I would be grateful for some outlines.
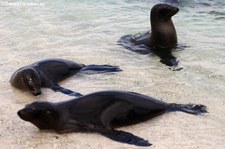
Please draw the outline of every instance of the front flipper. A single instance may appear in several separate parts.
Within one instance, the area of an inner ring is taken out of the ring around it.
[[[83,95],[77,92],[75,92],[71,90],[64,88],[56,84],[50,87],[53,91],[58,92],[60,92],[66,94],[70,96],[80,97],[83,96]]]
[[[179,60],[178,60],[174,57],[170,58],[172,57],[168,57],[164,58],[161,58],[160,62],[168,66],[174,66],[174,67],[178,66]]]
[[[178,61],[176,57],[172,55],[172,51],[171,51],[167,49],[154,49],[154,53],[158,56],[159,56],[161,60],[159,61],[162,63],[172,68],[169,68],[174,71],[178,71],[183,69],[182,65],[181,67],[179,61],[179,59]]]
[[[131,133],[123,131],[113,130],[109,130],[107,131],[100,131],[100,133],[108,138],[112,139],[112,140],[120,142],[134,145],[139,146],[149,146],[153,144],[151,144],[146,140],[144,140],[144,139],[134,135]]]

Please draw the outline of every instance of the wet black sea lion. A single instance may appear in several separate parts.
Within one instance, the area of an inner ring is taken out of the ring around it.
[[[71,96],[81,96],[81,94],[62,87],[56,83],[60,81],[73,75],[78,72],[87,71],[92,70],[90,71],[105,72],[114,72],[121,71],[120,67],[108,65],[87,65],[76,63],[72,61],[63,59],[46,59],[21,68],[16,71],[12,76],[10,80],[11,85],[21,90],[30,91],[33,95],[37,95],[41,94],[41,88],[43,87],[50,88],[55,91],[61,92],[67,94]]]
[[[149,32],[139,35],[135,36],[131,35],[126,35],[121,37],[117,44],[119,44],[130,50],[143,54],[147,54],[151,51],[152,51],[161,58],[161,62],[169,66],[177,66],[179,62],[175,59],[177,58],[172,55],[172,49],[176,48],[177,44],[177,36],[175,28],[172,21],[171,17],[176,14],[179,10],[177,7],[174,7],[167,4],[156,4],[151,10],[150,17],[151,29],[151,33]]]
[[[122,126],[124,126],[133,124],[147,120],[164,113],[174,111],[180,111],[196,115],[202,114],[207,112],[205,105],[185,104],[166,103],[150,97],[136,93],[124,91],[102,91],[93,93],[74,99],[67,101],[55,103],[52,103],[44,101],[37,101],[27,105],[22,109],[18,111],[18,116],[22,119],[26,121],[30,122],[40,129],[42,130],[46,129],[55,131],[59,133],[72,132],[92,132],[99,133],[111,139],[116,141],[135,145],[140,146],[147,146],[151,145],[148,141],[143,139],[128,132],[120,131],[113,129]]]

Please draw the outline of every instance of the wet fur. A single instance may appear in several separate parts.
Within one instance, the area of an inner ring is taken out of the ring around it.
[[[18,115],[24,120],[32,123],[40,129],[50,129],[60,133],[65,132],[96,132],[101,134],[113,140],[121,142],[135,145],[140,146],[147,146],[151,145],[148,141],[143,139],[128,132],[120,131],[114,129],[121,126],[130,125],[141,122],[145,121],[166,112],[175,111],[180,111],[196,115],[207,112],[205,106],[201,105],[193,105],[169,104],[147,96],[131,92],[121,91],[102,91],[83,96],[79,98],[57,103],[43,102],[35,102],[28,105],[24,108],[18,111]]]
[[[87,71],[90,70],[100,72],[114,72],[121,71],[120,67],[108,65],[86,65],[63,59],[46,59],[21,68],[15,72],[12,76],[10,80],[11,85],[18,89],[26,91],[30,91],[34,96],[41,94],[41,88],[49,88],[57,92],[61,92],[65,94],[67,94],[71,96],[82,96],[81,94],[62,87],[57,84],[58,82],[63,80],[79,72]]]
[[[151,16],[150,20],[151,24],[151,32],[149,32],[135,36],[131,35],[126,35],[121,37],[117,44],[119,44],[130,50],[143,54],[147,54],[151,51],[157,55],[161,58],[161,62],[169,66],[177,66],[179,62],[175,59],[177,58],[172,55],[172,49],[176,48],[177,44],[177,37],[175,28],[172,21],[171,17],[176,14],[179,10],[177,7],[175,7],[165,4],[158,4],[152,7],[150,15]]]

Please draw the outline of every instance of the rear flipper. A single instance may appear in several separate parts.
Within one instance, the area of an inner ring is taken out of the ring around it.
[[[122,71],[118,66],[106,65],[88,65],[86,66],[80,70],[81,72],[86,71],[93,71],[101,73],[102,71],[102,73],[107,72],[117,72]]]
[[[139,146],[150,146],[151,144],[146,140],[144,140],[144,139],[134,135],[128,132],[113,130],[112,131],[108,131],[100,132],[100,133],[108,138],[112,139],[112,140],[120,142],[134,145]]]
[[[70,96],[80,97],[83,96],[83,95],[77,92],[72,91],[68,89],[62,87],[58,85],[55,85],[50,87],[53,91],[58,92],[60,92],[66,94]]]
[[[120,45],[131,51],[136,52],[140,54],[147,54],[151,53],[151,48],[143,44],[138,44],[140,45],[135,44],[136,37],[132,35],[126,35],[122,36],[117,42],[119,46]]]
[[[190,114],[199,115],[205,113],[207,113],[206,106],[202,105],[188,104],[177,104],[173,103],[171,104],[170,105],[170,109],[169,107],[168,111],[180,111],[185,112]]]

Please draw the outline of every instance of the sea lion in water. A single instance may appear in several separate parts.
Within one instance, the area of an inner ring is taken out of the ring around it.
[[[53,130],[59,133],[72,132],[92,132],[99,133],[111,139],[116,141],[135,145],[140,146],[147,146],[151,145],[148,141],[143,139],[128,132],[120,131],[114,129],[118,127],[129,125],[148,120],[163,113],[175,111],[180,111],[196,115],[207,112],[205,105],[185,104],[165,103],[154,98],[136,93],[124,91],[102,91],[89,94],[72,100],[55,103],[48,102],[44,101],[37,101],[27,105],[22,109],[18,111],[18,115],[20,118],[33,124],[41,130],[47,129],[48,130]]]
[[[150,17],[151,29],[151,33],[149,32],[139,35],[135,36],[131,35],[126,35],[121,37],[118,43],[128,49],[139,53],[146,54],[150,53],[150,49],[152,51],[161,58],[161,62],[169,66],[177,66],[178,62],[175,57],[171,54],[172,50],[172,49],[176,48],[177,42],[177,36],[175,28],[172,21],[171,17],[176,14],[179,10],[177,7],[174,7],[167,4],[156,4],[151,10]]]
[[[34,96],[41,94],[41,88],[43,87],[50,88],[55,91],[70,95],[71,96],[81,96],[81,94],[62,87],[56,83],[60,81],[73,75],[78,72],[87,71],[92,70],[90,71],[105,72],[114,72],[121,71],[120,67],[108,65],[87,65],[76,63],[72,61],[63,59],[46,59],[21,68],[16,71],[12,76],[10,80],[11,85],[21,90],[30,91]]]

